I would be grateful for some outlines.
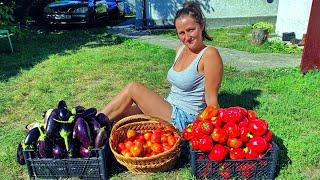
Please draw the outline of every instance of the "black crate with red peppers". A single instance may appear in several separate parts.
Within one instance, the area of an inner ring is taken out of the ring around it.
[[[276,168],[276,164],[278,156],[278,151],[279,149],[276,143],[272,142],[272,148],[265,153],[264,157],[253,159],[234,160],[228,159],[219,162],[217,161],[213,161],[209,159],[207,154],[197,150],[197,151],[193,150],[190,146],[190,163],[193,173],[197,179],[274,179]]]

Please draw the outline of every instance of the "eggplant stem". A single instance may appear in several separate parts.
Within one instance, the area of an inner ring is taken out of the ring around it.
[[[64,140],[65,146],[67,151],[69,151],[69,148],[68,137],[70,134],[71,133],[64,130],[62,130],[60,131],[60,135]]]

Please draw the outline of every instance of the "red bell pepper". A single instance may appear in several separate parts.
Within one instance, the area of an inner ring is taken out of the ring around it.
[[[208,158],[211,160],[217,161],[221,161],[224,160],[228,152],[226,148],[222,145],[221,144],[218,144],[214,145],[214,146],[208,155]]]
[[[205,135],[200,139],[199,144],[199,150],[202,152],[210,152],[213,147],[213,141],[211,137],[212,136],[206,135]]]
[[[182,135],[185,140],[191,140],[193,137],[193,133],[192,128],[193,127],[190,126],[186,127],[184,130],[183,128]]]
[[[200,129],[202,133],[208,135],[212,133],[213,129],[213,125],[211,121],[212,120],[206,120],[202,121],[199,125],[200,125]]]

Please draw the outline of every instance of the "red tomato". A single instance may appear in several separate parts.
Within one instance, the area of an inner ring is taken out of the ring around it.
[[[168,141],[168,136],[164,135],[162,135],[161,138],[161,143],[167,143]]]
[[[172,147],[171,145],[170,147],[168,143],[163,143],[162,145],[164,152],[165,152],[171,149]]]
[[[169,146],[171,147],[175,145],[176,143],[176,138],[172,135],[171,135],[167,137],[167,141]]]
[[[138,134],[138,136],[136,136],[136,139],[142,142],[145,142],[144,135],[142,134]]]
[[[133,147],[134,143],[132,141],[128,140],[124,142],[124,144],[127,150],[128,148],[128,151],[131,147],[132,145]]]
[[[238,126],[238,125],[233,122],[229,122],[225,124],[223,128],[228,132],[228,134],[229,138],[236,137],[238,137],[240,134],[240,130]]]
[[[162,145],[161,145],[158,143],[154,143],[153,145],[152,143],[151,149],[154,153],[158,154],[163,152],[163,148]]]
[[[136,145],[131,146],[130,151],[133,157],[137,157],[142,156],[143,150],[143,146],[139,144],[134,144]]]
[[[139,139],[135,139],[134,141],[134,145],[139,145],[143,146],[145,143],[144,138],[143,140]]]
[[[255,136],[262,136],[266,133],[268,129],[266,123],[259,119],[257,119],[250,121],[250,122],[248,127],[250,132]]]
[[[138,133],[134,130],[133,129],[129,129],[127,132],[127,138],[134,138],[137,134]]]
[[[130,151],[131,150],[126,149],[122,151],[121,154],[126,157],[132,157],[132,155]]]
[[[214,129],[211,135],[212,139],[217,142],[221,144],[223,144],[227,141],[228,137],[228,134],[226,130],[222,128],[217,127],[215,128]]]
[[[151,146],[149,146],[146,144],[144,144],[143,147],[144,150],[143,150],[146,157],[146,154],[150,154],[151,152]]]
[[[161,133],[157,131],[156,131],[152,134],[151,138],[151,142],[154,143],[161,143],[161,139],[162,133]]]
[[[230,159],[235,159],[233,160],[238,159],[244,159],[245,157],[245,151],[244,153],[243,149],[239,148],[231,148],[230,153],[229,151],[229,155]]]
[[[250,121],[255,119],[258,118],[257,113],[256,112],[252,110],[248,110],[247,112],[247,116],[249,120]]]
[[[145,134],[144,132],[144,137],[146,141],[150,140],[152,135],[152,133],[150,132],[146,132]]]
[[[163,131],[164,133],[169,135],[173,134],[174,130],[170,127],[166,127]]]
[[[118,146],[118,152],[120,152],[126,149],[125,145],[123,144],[125,143],[119,143]]]
[[[154,131],[154,133],[158,133],[162,134],[163,132],[161,128],[160,127],[158,128]]]
[[[146,143],[147,146],[150,147],[152,146],[152,144],[151,140],[148,140]]]

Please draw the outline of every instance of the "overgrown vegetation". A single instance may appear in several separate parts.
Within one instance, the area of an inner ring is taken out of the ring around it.
[[[31,122],[42,121],[42,112],[56,105],[59,100],[64,99],[71,105],[79,104],[88,107],[102,108],[127,82],[137,81],[145,84],[163,96],[167,94],[170,88],[166,78],[167,71],[171,65],[175,54],[174,50],[146,44],[134,40],[122,38],[106,33],[104,29],[93,29],[89,30],[65,31],[57,33],[36,34],[32,33],[15,43],[17,51],[13,54],[1,53],[0,70],[0,145],[6,149],[0,152],[0,160],[1,178],[6,179],[27,179],[27,167],[18,165],[15,161],[16,145],[25,138],[25,125]],[[319,126],[320,72],[310,72],[305,75],[301,74],[298,68],[289,68],[244,72],[240,72],[231,67],[226,67],[224,79],[219,96],[219,102],[222,107],[239,106],[255,110],[261,118],[268,120],[270,129],[274,131],[276,144],[280,147],[277,179],[320,179],[320,174],[318,170],[320,159],[320,130]],[[127,172],[111,170],[111,179],[167,179],[170,175],[171,179],[193,179],[186,159],[179,159],[180,166],[169,172],[150,175],[135,175]]]

